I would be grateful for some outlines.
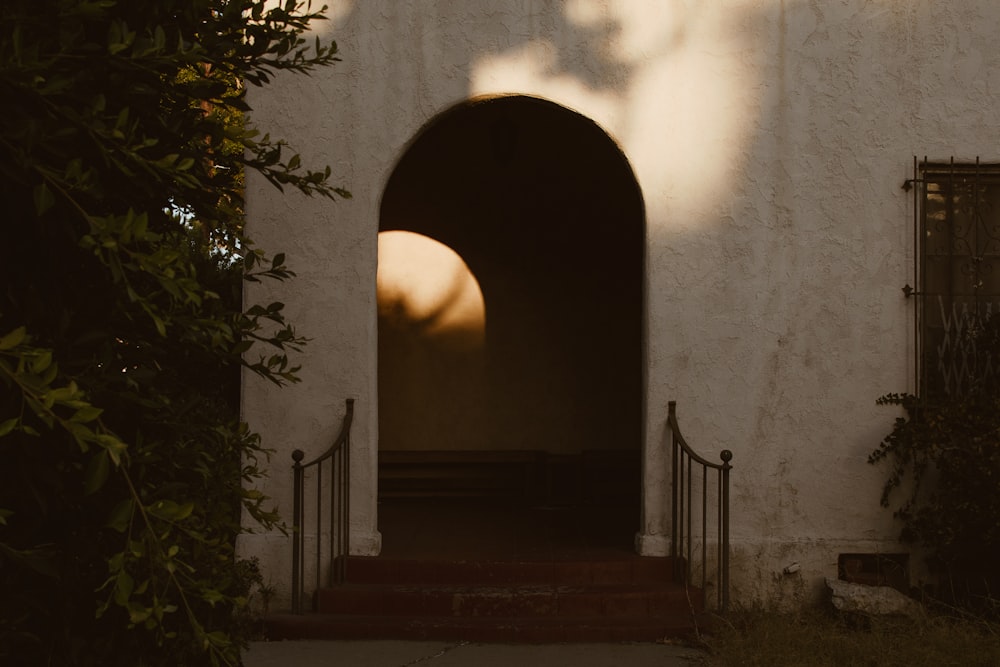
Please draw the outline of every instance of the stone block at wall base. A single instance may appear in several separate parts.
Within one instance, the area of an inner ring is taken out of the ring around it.
[[[891,587],[885,586],[875,586],[852,583],[829,577],[826,580],[826,586],[830,590],[832,603],[838,611],[868,616],[889,617],[902,617],[914,620],[923,620],[926,616],[926,611],[920,603]]]

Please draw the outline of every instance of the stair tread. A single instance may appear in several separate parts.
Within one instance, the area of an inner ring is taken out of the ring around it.
[[[654,641],[669,636],[676,637],[689,634],[696,625],[693,615],[687,614],[656,615],[551,617],[494,617],[454,616],[389,617],[378,615],[337,614],[273,615],[265,618],[265,634],[270,639],[421,639],[524,643]]]
[[[683,585],[670,582],[658,583],[611,583],[607,584],[593,583],[576,584],[515,582],[490,584],[474,583],[448,583],[418,582],[390,583],[347,583],[320,589],[325,594],[335,594],[340,591],[354,592],[367,590],[409,592],[445,592],[491,594],[502,591],[511,592],[536,593],[549,592],[567,593],[594,592],[609,594],[633,592],[677,592],[686,589]]]
[[[347,562],[348,579],[351,583],[435,585],[546,585],[667,585],[673,581],[674,563],[671,559],[635,557],[623,558],[618,553],[610,553],[605,556],[566,560],[524,559],[512,560],[398,559],[378,557],[353,557]]]
[[[353,613],[392,616],[464,616],[501,618],[511,616],[528,618],[547,617],[582,618],[593,616],[651,616],[688,612],[694,599],[684,587],[670,584],[648,585],[602,585],[514,584],[490,586],[448,585],[423,586],[409,584],[367,585],[361,584],[321,590],[317,597],[318,611],[325,613]]]
[[[386,556],[349,556],[348,564],[362,564],[379,567],[389,567],[399,564],[411,564],[425,566],[450,565],[465,566],[475,566],[482,569],[493,567],[539,566],[562,567],[577,565],[613,564],[625,566],[638,563],[644,566],[669,568],[674,561],[668,557],[652,557],[636,556],[623,558],[620,551],[608,549],[603,555],[595,550],[588,550],[584,556],[575,558],[570,556],[558,559],[542,557],[530,557],[524,556],[502,559],[481,558],[477,556],[440,558],[402,558]]]
[[[520,555],[512,558],[351,556],[347,562],[347,582],[316,591],[317,614],[272,616],[264,621],[269,638],[458,640],[513,643],[653,641],[668,636],[680,636],[690,632],[702,610],[702,591],[673,581],[675,559],[644,557],[614,549],[586,549],[573,553],[564,552],[561,560]]]
[[[600,614],[580,616],[452,616],[448,615],[428,616],[417,616],[401,618],[392,615],[339,613],[311,613],[302,614],[280,613],[268,615],[267,620],[273,622],[312,624],[341,621],[364,623],[372,623],[419,625],[446,623],[453,625],[486,625],[491,626],[507,623],[516,624],[558,626],[628,626],[636,624],[691,623],[692,616],[690,612],[663,614],[638,614],[609,616]]]

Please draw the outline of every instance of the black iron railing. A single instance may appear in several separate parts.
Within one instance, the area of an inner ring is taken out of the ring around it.
[[[672,460],[672,536],[670,550],[676,568],[675,576],[686,584],[691,583],[691,573],[696,553],[695,544],[699,545],[701,567],[701,590],[705,592],[708,572],[710,494],[708,489],[714,485],[717,592],[717,607],[724,612],[729,608],[729,482],[732,454],[728,449],[720,453],[721,463],[712,463],[695,453],[686,442],[678,427],[675,401],[669,401],[668,426],[671,432]],[[694,532],[698,527],[694,520],[697,511],[696,504],[700,506],[700,535]],[[700,487],[697,496],[695,487]]]
[[[315,467],[315,474],[311,476],[316,489],[315,520],[315,562],[313,566],[316,591],[322,586],[324,542],[326,546],[326,565],[328,585],[345,581],[347,574],[347,557],[349,553],[349,490],[350,458],[350,433],[353,417],[354,399],[347,399],[345,415],[340,432],[328,450],[315,459],[303,465],[304,451],[296,449],[292,452],[294,481],[293,495],[292,611],[297,614],[304,613],[306,532],[305,491],[307,469]],[[323,525],[325,508],[328,512],[328,526]],[[324,469],[328,470],[328,478],[324,484]]]

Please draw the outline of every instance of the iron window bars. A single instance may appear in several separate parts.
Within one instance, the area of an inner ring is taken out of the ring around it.
[[[915,156],[913,177],[904,183],[904,189],[913,193],[915,263],[912,288],[908,283],[903,289],[906,297],[917,297],[914,312],[917,394],[922,400],[931,401],[950,395],[963,395],[978,383],[998,378],[998,360],[982,349],[980,334],[991,317],[1000,311],[1000,164],[968,163],[918,161]]]

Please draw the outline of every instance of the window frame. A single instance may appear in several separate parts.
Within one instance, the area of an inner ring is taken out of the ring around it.
[[[997,364],[987,352],[981,354],[976,345],[976,334],[991,317],[1000,312],[1000,163],[958,162],[953,158],[947,162],[931,162],[925,157],[923,161],[914,160],[914,177],[904,183],[904,188],[913,192],[914,271],[913,280],[916,288],[907,285],[902,289],[907,297],[917,297],[914,310],[914,351],[916,395],[926,402],[963,394],[982,379],[1000,377]]]

